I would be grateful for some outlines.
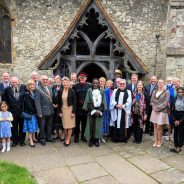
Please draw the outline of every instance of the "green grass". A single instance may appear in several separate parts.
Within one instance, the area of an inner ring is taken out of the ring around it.
[[[0,161],[0,184],[36,184],[35,180],[34,179],[27,170],[26,168],[18,166],[15,164],[3,161]]]

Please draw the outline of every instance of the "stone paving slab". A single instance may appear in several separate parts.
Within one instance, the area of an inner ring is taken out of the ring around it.
[[[175,168],[179,170],[184,171],[184,156],[179,154],[177,155],[175,155],[171,157],[164,158],[163,161],[164,161]]]
[[[72,174],[69,168],[65,167],[59,167],[61,168],[56,168],[48,170],[46,170],[39,172],[34,172],[34,175],[36,179],[39,184],[76,184],[78,183],[74,176]]]
[[[33,154],[28,157],[30,157],[30,161],[32,165],[33,171],[40,171],[50,169],[57,168],[63,166],[67,165],[66,164],[62,158],[60,154],[55,153],[51,154],[49,153],[45,153],[43,154],[39,154],[37,155]]]
[[[123,158],[117,155],[113,154],[111,155],[104,156],[98,157],[96,158],[97,162],[104,167],[107,171],[109,173],[117,180],[121,183],[124,184],[156,184],[157,182],[155,181],[147,175],[135,167],[130,163]]]
[[[84,152],[85,150],[86,155],[91,155],[93,157],[105,155],[111,154],[113,153],[112,149],[111,149],[107,146],[105,144],[101,144],[100,147],[96,147],[94,146],[89,148],[88,146],[84,147],[83,148]]]
[[[68,166],[72,166],[76,165],[89,163],[94,162],[96,161],[89,155],[83,155],[85,156],[81,155],[83,156],[75,157],[65,158],[65,161]]]
[[[108,175],[106,171],[96,163],[91,163],[87,164],[84,164],[70,167],[71,170],[75,176],[78,180],[80,182],[87,180],[93,179],[96,178],[103,176]]]
[[[145,156],[141,156],[128,159],[129,161],[141,169],[145,172],[149,174],[150,173],[156,172],[158,171],[165,170],[169,168],[170,168],[170,166],[156,158],[152,157],[149,155],[143,155]]]
[[[184,182],[184,173],[174,168],[170,168],[170,169],[163,171],[157,172],[150,175],[157,180],[162,184],[179,184]]]
[[[76,144],[72,142],[69,147],[65,147],[59,139],[54,143],[49,143],[45,146],[41,146],[40,144],[36,144],[36,148],[32,148],[27,145],[23,147],[18,146],[14,148],[13,147],[9,153],[0,153],[0,160],[8,160],[28,168],[30,172],[34,175],[38,182],[38,184],[73,184],[78,183],[83,184],[127,184],[131,183],[136,184],[153,184],[157,183],[172,184],[184,184],[184,169],[183,165],[184,161],[184,150],[178,154],[173,153],[169,151],[173,144],[172,142],[163,141],[163,145],[160,149],[152,147],[153,141],[153,137],[144,135],[142,144],[137,144],[133,143],[131,138],[127,144],[123,143],[118,143],[116,144],[111,142],[101,143],[99,148],[95,147],[89,148],[87,143],[80,142]]]
[[[104,176],[102,177],[98,177],[100,178],[93,179],[89,181],[84,182],[81,184],[121,184],[111,176]]]

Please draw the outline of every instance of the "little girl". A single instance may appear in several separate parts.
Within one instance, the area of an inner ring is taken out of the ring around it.
[[[7,111],[8,110],[8,106],[6,102],[4,100],[1,104],[1,110],[3,111],[0,111],[0,138],[2,138],[2,142],[3,148],[1,152],[4,153],[2,152],[8,151],[6,152],[10,151],[10,137],[12,136],[11,131],[11,121],[13,121],[13,118],[11,112]]]

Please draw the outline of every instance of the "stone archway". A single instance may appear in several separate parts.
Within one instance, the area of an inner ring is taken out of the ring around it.
[[[125,78],[129,79],[131,73],[138,73],[139,75],[143,75],[147,73],[145,66],[137,56],[131,49],[120,34],[110,18],[106,13],[103,8],[102,4],[97,0],[86,0],[79,11],[75,18],[64,35],[55,47],[42,62],[39,66],[39,69],[49,69],[53,70],[54,74],[59,74],[65,76],[69,76],[73,72],[79,73],[80,71],[87,70],[87,73],[96,73],[96,66],[99,71],[100,75],[104,75],[110,79],[114,78],[114,69],[120,69],[124,75]],[[96,65],[91,65],[92,69],[87,66],[92,63]]]

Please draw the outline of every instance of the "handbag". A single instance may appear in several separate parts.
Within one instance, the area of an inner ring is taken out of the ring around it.
[[[31,119],[32,115],[29,114],[25,112],[22,112],[21,117],[27,119]]]
[[[29,114],[25,112],[24,113],[24,108],[25,98],[24,96],[23,105],[23,110],[22,108],[23,112],[21,113],[21,117],[27,119],[31,119],[32,117],[33,116]]]

